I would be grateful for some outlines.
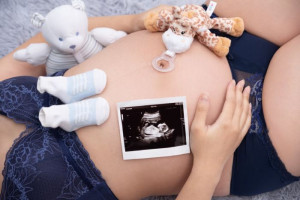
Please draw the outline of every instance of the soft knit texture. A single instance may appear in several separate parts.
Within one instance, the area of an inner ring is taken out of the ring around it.
[[[41,93],[46,92],[58,98],[65,103],[70,103],[82,100],[83,99],[92,96],[96,94],[100,94],[104,89],[106,85],[107,78],[106,77],[106,73],[102,70],[98,69],[94,69],[94,70],[68,77],[59,76],[55,77],[45,77],[43,76],[39,77],[37,84],[37,90]]]
[[[70,0],[28,0],[24,1],[16,0],[2,0],[0,3],[0,16],[1,20],[0,27],[0,42],[1,46],[0,51],[0,58],[4,56],[37,33],[39,30],[33,26],[30,22],[33,13],[38,12],[45,15],[52,9],[57,6],[64,4],[70,4]],[[160,4],[170,4],[174,5],[193,4],[200,4],[204,2],[203,0],[85,0],[86,10],[88,16],[120,15],[125,14],[138,13],[159,5]],[[251,197],[238,197],[234,196],[228,197],[215,197],[214,200],[270,200],[268,199],[277,200],[287,199],[290,200],[295,200],[299,199],[300,193],[300,182],[295,183],[290,185],[279,190]],[[143,200],[174,200],[176,196],[169,196],[165,197],[148,197]]]
[[[68,104],[55,105],[48,107],[42,107],[39,113],[39,119],[42,125],[42,126],[46,127],[55,128],[59,127],[66,131],[70,132],[86,126],[95,125],[100,125],[106,121],[109,115],[109,103],[103,98],[100,97],[96,98],[88,99],[77,102]]]

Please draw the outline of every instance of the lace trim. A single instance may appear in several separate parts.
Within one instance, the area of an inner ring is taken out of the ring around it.
[[[58,133],[62,139],[62,140],[64,144],[67,148],[70,153],[70,154],[76,163],[77,167],[78,165],[84,173],[85,177],[89,179],[89,180],[93,186],[93,187],[103,181],[104,181],[101,175],[101,173],[96,167],[94,163],[90,158],[89,154],[88,153],[79,139],[76,133],[74,132],[65,132],[64,130],[60,129],[59,129]]]
[[[251,91],[250,95],[252,99],[253,104],[252,111],[252,118],[251,125],[249,129],[248,134],[257,134],[264,145],[265,146],[269,156],[269,160],[273,168],[277,170],[279,175],[283,183],[284,181],[286,184],[290,183],[294,181],[298,181],[299,179],[288,172],[284,164],[280,159],[269,137],[268,132],[263,113],[262,102],[262,91],[264,79],[262,74],[254,74],[245,80],[251,85]]]
[[[249,129],[248,133],[252,134],[255,133],[261,133],[261,128],[263,127],[264,123],[263,124],[264,120],[261,118],[262,108],[262,95],[263,79],[263,75],[261,74],[256,74],[249,77],[249,78],[245,80],[251,86],[250,99],[250,100],[252,104],[252,114],[251,125]]]
[[[37,165],[42,164],[45,158],[49,159],[54,156],[62,156],[63,160],[62,166],[65,165],[67,175],[65,180],[63,180],[63,187],[58,192],[61,194],[56,198],[70,199],[74,199],[78,198],[88,191],[89,189],[72,165],[68,161],[67,157],[62,154],[62,150],[58,144],[54,135],[59,130],[43,128],[38,121],[38,112],[41,106],[47,106],[61,103],[58,99],[47,95],[40,95],[35,88],[37,79],[32,77],[19,77],[0,82],[0,112],[12,119],[17,123],[21,123],[26,124],[26,128],[15,141],[7,153],[3,171],[2,172],[4,178],[2,186],[0,199],[16,199],[27,200],[34,190],[33,190],[35,182],[43,172],[43,168],[39,169]],[[88,153],[83,146],[75,133],[68,133],[61,130],[60,134],[64,136],[63,141],[66,145],[68,140],[71,146],[67,146],[73,158],[83,171],[87,178],[93,185],[97,185],[102,181],[101,174],[90,159]],[[43,199],[48,197],[35,197],[38,199]]]
[[[3,172],[2,173],[4,178],[2,186],[1,199],[3,198],[10,197],[7,199],[28,199],[27,194],[34,189],[30,186],[43,171],[37,169],[35,165],[40,162],[44,159],[46,155],[52,155],[60,149],[58,147],[49,136],[48,132],[43,131],[43,134],[39,134],[42,130],[39,128],[35,128],[34,130],[30,129],[26,129],[26,131],[22,132],[19,138],[18,137],[7,153]],[[38,142],[43,140],[43,143]]]

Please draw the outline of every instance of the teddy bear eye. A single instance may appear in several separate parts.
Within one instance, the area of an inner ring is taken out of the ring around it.
[[[63,41],[63,37],[62,39],[60,36],[59,41]]]
[[[76,32],[76,36],[80,35],[79,34],[79,32]]]
[[[184,31],[182,31],[181,34],[183,35],[187,32]]]

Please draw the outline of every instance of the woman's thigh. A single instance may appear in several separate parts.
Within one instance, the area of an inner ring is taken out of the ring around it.
[[[300,35],[299,35],[281,47],[273,57],[266,75],[263,90],[263,106],[264,114],[270,137],[277,152],[289,172],[296,176],[300,176],[300,130],[300,66],[300,59],[299,55],[300,49]]]
[[[300,5],[300,0],[286,0],[282,1],[266,0],[263,1],[259,0],[215,0],[218,4],[215,11],[218,16],[225,17],[234,17],[238,16],[243,18],[244,20],[246,30],[251,33],[274,43],[280,46],[282,45],[300,33],[300,28],[299,24],[300,12],[299,13]]]

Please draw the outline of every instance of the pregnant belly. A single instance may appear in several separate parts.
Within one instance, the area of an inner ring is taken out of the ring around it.
[[[134,199],[142,196],[162,194],[172,194],[179,191],[187,177],[191,168],[191,154],[187,155],[140,160],[122,161],[121,143],[118,125],[117,110],[116,104],[119,102],[140,99],[162,98],[166,97],[185,96],[187,101],[188,120],[190,125],[193,119],[195,107],[200,94],[204,92],[208,93],[210,98],[210,108],[207,120],[207,123],[213,123],[216,119],[222,108],[225,96],[226,87],[231,79],[231,73],[227,62],[225,58],[219,58],[212,53],[205,47],[201,45],[198,41],[194,41],[190,49],[185,53],[176,55],[175,62],[175,69],[167,73],[158,72],[152,67],[151,63],[153,59],[166,50],[162,42],[161,33],[150,33],[146,31],[142,31],[131,34],[126,37],[107,47],[101,52],[78,66],[73,68],[66,73],[67,76],[97,68],[104,70],[107,74],[107,85],[101,96],[107,99],[110,105],[111,110],[109,119],[101,126],[94,126],[83,128],[77,131],[78,135],[84,146],[99,169],[113,191],[120,198],[129,198]],[[230,170],[224,173],[230,174]],[[228,183],[228,179],[224,182]],[[225,187],[229,188],[229,184]]]

